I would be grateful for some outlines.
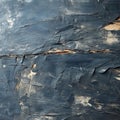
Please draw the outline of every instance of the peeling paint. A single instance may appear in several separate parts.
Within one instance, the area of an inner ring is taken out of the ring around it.
[[[92,97],[84,96],[75,96],[75,104],[82,104],[84,106],[90,106],[91,107],[92,106],[89,102],[91,98]]]
[[[120,29],[120,18],[118,18],[114,21],[116,22],[113,22],[105,26],[104,29],[110,31],[119,31]]]
[[[117,35],[113,34],[112,32],[108,32],[106,39],[104,43],[110,45],[116,44],[120,42],[119,41]]]

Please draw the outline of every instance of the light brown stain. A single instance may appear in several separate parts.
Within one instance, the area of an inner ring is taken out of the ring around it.
[[[119,16],[116,20],[109,24],[105,26],[104,27],[105,30],[110,31],[119,31],[120,29],[120,18]]]

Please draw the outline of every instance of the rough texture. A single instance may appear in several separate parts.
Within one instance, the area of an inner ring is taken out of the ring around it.
[[[0,120],[102,120],[120,120],[120,67],[119,48],[120,36],[119,29],[115,30],[105,29],[108,24],[115,21],[120,15],[120,4],[118,0],[15,0],[0,0],[0,15],[2,16],[0,19],[0,88]]]

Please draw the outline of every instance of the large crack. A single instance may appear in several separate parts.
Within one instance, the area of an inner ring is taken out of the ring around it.
[[[33,56],[42,55],[57,54],[61,55],[64,54],[78,54],[76,53],[80,54],[83,53],[81,54],[87,53],[88,54],[103,53],[112,53],[112,51],[108,49],[106,49],[98,50],[100,49],[96,50],[98,49],[94,50],[89,50],[85,51],[81,50],[77,50],[63,49],[65,50],[57,49],[52,49],[54,50],[42,51],[44,52],[30,53],[16,54],[8,54],[0,55],[0,58],[4,58],[9,57],[9,58],[24,57]]]

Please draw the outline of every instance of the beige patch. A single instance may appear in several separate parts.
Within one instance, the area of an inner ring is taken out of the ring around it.
[[[114,44],[119,43],[118,39],[116,35],[111,33],[112,32],[108,32],[106,39],[104,43],[109,45],[113,45]]]
[[[116,21],[109,24],[104,27],[105,30],[112,31],[116,31],[120,30],[120,17],[116,19]]]
[[[35,63],[34,65],[33,63],[32,68],[35,69],[37,65]]]
[[[110,24],[104,27],[105,30],[116,31],[120,30],[120,23],[116,23],[118,22],[111,24]]]
[[[84,96],[75,96],[75,104],[82,104],[84,106],[92,106],[89,102],[89,101],[91,98],[92,97]]]

